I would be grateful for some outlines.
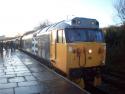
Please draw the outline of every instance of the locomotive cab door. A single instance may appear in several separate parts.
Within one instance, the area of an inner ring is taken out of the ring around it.
[[[50,46],[50,60],[52,64],[56,62],[56,44],[57,34],[56,30],[54,30],[51,32],[50,39],[50,43],[51,41]]]
[[[67,48],[66,43],[65,37],[64,30],[55,30],[57,31],[52,31],[51,34],[51,42],[50,55],[50,59],[52,64],[55,68],[60,70],[61,72],[65,74],[67,70],[66,63],[66,46]]]

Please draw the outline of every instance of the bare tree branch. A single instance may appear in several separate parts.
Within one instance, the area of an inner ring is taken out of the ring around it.
[[[50,26],[50,22],[47,20],[41,23],[40,24],[40,25],[34,28],[37,32],[38,29],[39,31],[48,26],[49,24]]]
[[[120,18],[124,25],[125,23],[125,0],[115,0],[114,7],[116,9],[118,17]]]

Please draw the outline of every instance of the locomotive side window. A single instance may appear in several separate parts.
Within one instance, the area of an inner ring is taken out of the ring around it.
[[[65,43],[66,39],[65,41],[65,35],[64,30],[60,30],[56,31],[52,31],[51,33],[51,37],[50,35],[51,39],[51,43],[53,43],[53,44],[57,42],[58,43]]]
[[[51,41],[54,45],[56,43],[57,35],[57,31],[52,31],[51,36]]]
[[[63,32],[64,31],[60,30],[56,33],[58,34],[57,41],[59,43],[63,43]]]
[[[65,43],[66,42],[64,30],[62,30],[62,42]]]

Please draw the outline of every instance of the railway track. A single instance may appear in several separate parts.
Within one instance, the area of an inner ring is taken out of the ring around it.
[[[108,72],[110,73],[106,73],[102,74],[102,79],[105,83],[109,83],[119,88],[124,89],[125,89],[125,79],[124,81],[125,77],[123,73],[122,74],[117,72]]]
[[[102,86],[98,87],[101,89],[105,90],[106,91],[107,89],[107,94],[124,94],[125,90],[125,79],[124,81],[125,77],[123,72],[108,71],[103,73],[102,74],[102,79],[103,83]]]
[[[87,86],[90,87],[86,89],[93,94],[125,94],[124,91],[125,93],[125,80],[124,82],[125,77],[123,73],[119,72],[121,73],[117,72],[113,72],[109,71],[111,72],[106,72],[102,74],[102,84],[100,86],[96,87],[95,87],[91,85]]]
[[[107,92],[97,87],[91,86],[93,85],[88,85],[88,87],[84,88],[92,94],[107,94]]]
[[[101,85],[97,87],[95,87],[91,85],[87,86],[90,87],[85,89],[90,92],[92,94],[124,94],[125,90],[124,92],[124,89],[120,88],[117,87],[112,84],[105,82],[103,82],[102,85]]]
[[[125,72],[120,72],[116,71],[118,72],[114,71],[109,71],[111,72],[104,73],[104,74],[118,78],[122,80],[124,80],[125,78],[125,74],[124,76]]]

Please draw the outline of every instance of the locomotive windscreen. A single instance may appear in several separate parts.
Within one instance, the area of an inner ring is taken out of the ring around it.
[[[104,42],[104,36],[103,32],[102,32],[98,30],[92,30],[86,29],[82,29],[74,28],[76,29],[72,28],[74,29],[66,29],[65,36],[66,34],[66,40],[68,43],[77,42]]]

